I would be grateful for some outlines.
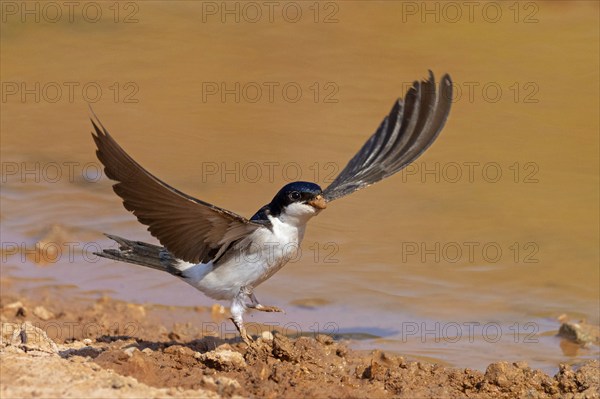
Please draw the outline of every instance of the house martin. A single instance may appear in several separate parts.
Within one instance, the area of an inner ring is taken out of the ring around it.
[[[106,235],[118,244],[118,249],[104,249],[98,256],[139,265],[167,272],[181,279],[213,299],[231,301],[231,318],[245,343],[251,344],[252,339],[244,327],[243,316],[248,308],[268,312],[282,312],[278,307],[261,305],[253,290],[295,257],[304,236],[307,222],[327,207],[330,202],[375,183],[396,173],[415,160],[433,143],[444,125],[450,110],[452,97],[452,80],[447,74],[443,76],[438,88],[430,70],[428,79],[414,82],[402,99],[398,99],[376,131],[325,190],[315,183],[298,181],[287,184],[279,190],[272,200],[248,219],[235,213],[187,195],[152,175],[125,152],[104,127],[95,115],[91,118],[94,131],[92,135],[97,147],[96,155],[103,165],[106,176],[116,182],[112,187],[124,204],[161,244],[160,246],[126,239],[113,235]]]

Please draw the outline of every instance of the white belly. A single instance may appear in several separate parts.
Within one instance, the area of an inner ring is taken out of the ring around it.
[[[305,226],[297,227],[282,223],[277,219],[272,219],[272,230],[265,228],[257,229],[250,237],[253,243],[246,252],[231,257],[214,267],[212,263],[195,265],[189,264],[184,270],[185,281],[192,285],[210,297],[216,299],[231,299],[235,297],[242,286],[254,288],[269,278],[280,269],[291,259],[295,258],[304,235]]]

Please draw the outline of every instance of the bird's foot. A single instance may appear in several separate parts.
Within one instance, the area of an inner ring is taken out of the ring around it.
[[[240,335],[243,341],[249,346],[253,344],[254,342],[253,338],[243,329],[244,330],[240,331]]]
[[[260,311],[267,312],[278,312],[285,313],[285,311],[278,307],[274,306],[267,306],[259,304],[258,304],[253,307],[253,308]]]
[[[275,306],[267,306],[260,304],[260,303],[252,291],[247,291],[247,295],[250,300],[250,302],[245,305],[249,308],[254,309],[265,312],[278,312],[285,313],[285,311]]]
[[[231,318],[232,321],[238,330],[238,331],[243,342],[250,346],[254,341],[252,337],[247,333],[246,329],[243,324],[244,323],[239,323],[233,318]]]

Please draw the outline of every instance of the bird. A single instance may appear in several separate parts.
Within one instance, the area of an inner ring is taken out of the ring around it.
[[[96,155],[103,165],[105,176],[114,181],[113,190],[123,201],[124,207],[134,215],[161,244],[157,245],[127,239],[111,234],[105,235],[118,244],[118,249],[106,248],[96,254],[101,257],[143,266],[169,273],[191,285],[212,299],[230,301],[231,319],[244,343],[250,345],[254,342],[244,326],[243,316],[248,309],[269,312],[283,312],[280,308],[261,304],[254,294],[255,288],[271,277],[296,255],[305,234],[307,223],[326,208],[331,202],[375,183],[396,173],[418,158],[435,141],[446,122],[452,104],[452,81],[448,73],[443,76],[438,87],[430,70],[428,78],[414,81],[403,97],[396,100],[392,107],[375,132],[352,158],[328,187],[323,190],[317,183],[301,181],[288,183],[277,192],[270,202],[259,209],[252,217],[248,218],[188,195],[164,182],[137,163],[112,137],[92,110],[90,118],[93,127],[92,136],[97,148]]]

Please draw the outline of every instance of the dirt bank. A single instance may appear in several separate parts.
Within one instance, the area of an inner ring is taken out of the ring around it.
[[[600,397],[599,366],[597,361],[588,362],[575,370],[563,365],[557,375],[550,376],[528,367],[526,363],[493,363],[483,372],[467,369],[448,368],[433,364],[408,361],[402,357],[375,351],[369,353],[349,350],[344,342],[338,342],[326,335],[293,338],[265,331],[253,346],[249,347],[237,340],[206,336],[191,324],[165,323],[165,315],[172,309],[130,304],[106,298],[99,300],[62,300],[50,292],[35,298],[4,292],[0,298],[2,329],[0,393],[3,398],[20,397],[283,397],[291,398],[319,397],[468,397],[483,398],[514,397]],[[195,308],[180,310],[208,318],[220,318],[218,309]]]

